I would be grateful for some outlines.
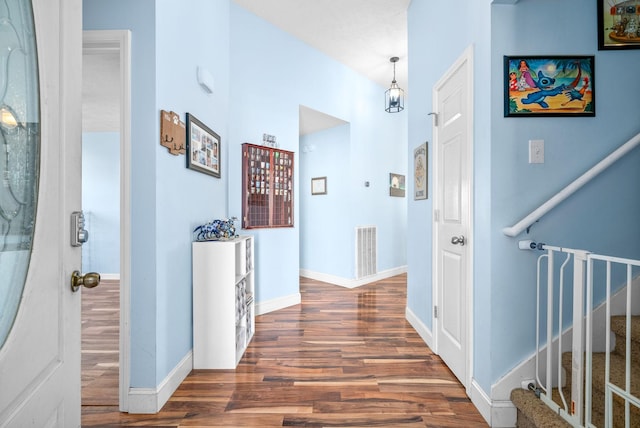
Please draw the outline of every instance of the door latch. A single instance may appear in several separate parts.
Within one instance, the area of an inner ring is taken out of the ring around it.
[[[76,211],[71,214],[71,225],[70,229],[71,239],[71,246],[76,247],[80,246],[84,243],[88,241],[89,236],[88,231],[84,229],[85,224],[85,220],[84,215],[82,211]]]

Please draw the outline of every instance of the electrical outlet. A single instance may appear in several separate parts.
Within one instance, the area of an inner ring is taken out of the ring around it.
[[[529,140],[529,163],[544,163],[544,140]]]

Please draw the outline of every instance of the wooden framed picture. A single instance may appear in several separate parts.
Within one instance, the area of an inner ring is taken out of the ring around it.
[[[627,0],[623,1],[615,0],[597,0],[598,32],[598,50],[626,49],[640,49],[640,3],[634,0]]]
[[[595,116],[595,107],[594,56],[504,56],[504,117],[556,116]]]
[[[327,193],[327,178],[326,176],[324,177],[320,177],[312,178],[311,181],[311,194],[314,195],[326,195]]]
[[[187,162],[186,167],[219,178],[221,177],[221,141],[219,135],[214,132],[191,114],[187,113]]]

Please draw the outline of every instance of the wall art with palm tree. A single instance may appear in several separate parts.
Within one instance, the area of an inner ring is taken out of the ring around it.
[[[504,56],[504,117],[559,116],[595,116],[594,56]]]

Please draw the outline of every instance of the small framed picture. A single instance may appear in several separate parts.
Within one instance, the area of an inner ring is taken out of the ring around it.
[[[638,22],[640,14],[640,4],[634,1],[624,0],[597,0],[598,32],[598,50],[627,49],[640,49],[640,26]]]
[[[390,173],[389,176],[390,196],[399,197],[405,197],[405,175]]]
[[[221,177],[221,141],[219,135],[214,132],[191,114],[186,113],[187,123],[187,168],[195,170],[219,178]]]
[[[504,56],[504,117],[563,116],[567,117],[588,116],[595,116],[595,72],[594,56]]]
[[[311,194],[314,195],[326,195],[327,193],[327,178],[326,176],[324,177],[320,177],[312,178],[311,181]]]
[[[414,200],[422,200],[428,198],[428,187],[427,144],[426,142],[414,149]]]

